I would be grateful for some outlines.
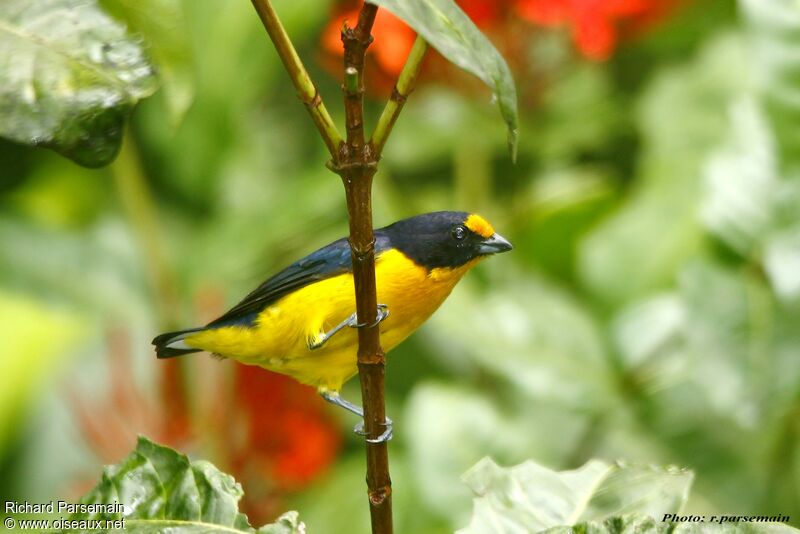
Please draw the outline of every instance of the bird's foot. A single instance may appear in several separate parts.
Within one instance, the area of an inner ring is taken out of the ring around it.
[[[383,425],[385,429],[381,435],[374,439],[366,438],[365,441],[374,444],[387,442],[393,438],[393,423],[390,418],[386,417]],[[364,426],[363,420],[354,426],[354,433],[363,436],[367,436]]]
[[[308,346],[309,350],[315,350],[321,347],[337,333],[347,326],[353,328],[374,327],[388,317],[389,311],[387,304],[378,304],[377,309],[377,317],[375,322],[371,324],[362,323],[358,323],[357,314],[356,312],[327,332],[316,338],[308,341]]]
[[[365,323],[358,323],[357,317],[357,313],[353,313],[347,321],[348,325],[352,328],[374,327],[384,320],[389,316],[389,309],[387,305],[378,303],[377,310],[376,319],[373,323],[369,324]]]
[[[357,424],[354,428],[354,432],[362,436],[366,436],[363,419],[364,416],[362,407],[352,403],[340,397],[338,393],[322,392],[321,395],[326,401],[361,417],[362,421]],[[381,435],[373,439],[365,439],[369,443],[381,443],[389,441],[393,435],[393,421],[386,416],[384,424],[385,430]]]

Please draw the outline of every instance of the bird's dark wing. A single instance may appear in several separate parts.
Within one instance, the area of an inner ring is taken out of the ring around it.
[[[262,310],[282,297],[304,286],[341,274],[352,271],[350,248],[347,239],[342,238],[314,252],[291,265],[267,280],[226,313],[208,324],[209,327],[237,324],[251,324]],[[389,248],[388,239],[376,230],[376,253]]]

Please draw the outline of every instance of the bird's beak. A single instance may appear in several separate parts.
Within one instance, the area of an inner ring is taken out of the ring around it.
[[[478,253],[483,255],[494,254],[512,250],[513,246],[510,242],[495,232],[493,235],[483,241],[478,247]]]

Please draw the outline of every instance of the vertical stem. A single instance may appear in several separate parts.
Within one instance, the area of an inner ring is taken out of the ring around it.
[[[349,219],[351,252],[358,322],[374,326],[359,328],[358,365],[364,411],[365,430],[368,438],[375,439],[383,433],[386,424],[384,391],[385,355],[380,343],[377,320],[377,301],[371,189],[380,151],[387,138],[407,96],[413,88],[427,45],[421,38],[417,40],[407,61],[390,102],[380,119],[372,142],[365,142],[363,114],[363,75],[366,50],[372,41],[371,31],[378,7],[364,2],[355,28],[345,27],[342,32],[344,47],[344,77],[343,88],[346,122],[346,141],[342,141],[300,59],[268,0],[251,0],[263,23],[302,100],[306,105],[332,156],[327,166],[341,176],[345,188]],[[366,443],[367,483],[373,534],[389,534],[393,533],[391,495],[387,443]]]
[[[349,221],[354,280],[358,321],[374,326],[359,328],[358,365],[364,411],[365,430],[368,438],[375,439],[383,433],[386,421],[384,392],[385,354],[380,344],[379,328],[375,323],[377,316],[377,301],[371,190],[373,177],[377,167],[377,161],[370,145],[365,143],[363,116],[363,73],[366,50],[372,40],[370,33],[377,11],[377,6],[365,3],[360,12],[356,28],[345,27],[342,32],[344,47],[344,82],[343,86],[346,122],[347,141],[339,162],[333,168],[341,175],[346,193]],[[368,493],[373,533],[388,534],[392,532],[391,480],[389,473],[387,443],[367,443],[366,448]]]

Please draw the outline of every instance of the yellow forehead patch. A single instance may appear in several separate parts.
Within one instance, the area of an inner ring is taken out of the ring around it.
[[[469,215],[464,224],[468,229],[485,238],[488,238],[495,233],[491,224],[479,215],[475,214]]]

